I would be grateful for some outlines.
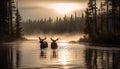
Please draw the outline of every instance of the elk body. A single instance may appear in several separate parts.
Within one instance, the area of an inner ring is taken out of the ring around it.
[[[44,40],[46,40],[46,37],[43,39],[39,37],[40,43],[40,48],[43,49],[48,47],[48,43]]]
[[[58,41],[58,38],[55,40],[51,38],[52,41],[51,46],[52,49],[57,49],[58,45],[57,47],[57,42],[55,41]]]

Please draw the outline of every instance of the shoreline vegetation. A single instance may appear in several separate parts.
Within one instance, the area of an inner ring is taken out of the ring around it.
[[[94,39],[93,39],[87,36],[88,37],[84,36],[84,37],[79,39],[78,42],[85,42],[86,43],[97,44],[95,43],[100,44],[120,44],[120,37],[116,37],[112,35],[102,36],[102,35],[98,37]]]
[[[88,39],[84,38],[82,38],[78,41],[78,42],[82,43],[80,42],[88,43],[97,44],[95,43],[100,44],[120,44],[120,39],[116,39],[118,40],[111,38],[110,40],[110,38],[102,40],[101,41],[101,37],[99,41],[99,39],[95,41],[94,39],[94,41],[90,39],[86,38]]]
[[[22,22],[22,18],[19,11],[18,4],[15,4],[17,3],[13,0],[14,1],[10,0],[1,0],[0,3],[0,8],[1,6],[0,11],[0,15],[1,13],[0,18],[0,37],[1,35],[0,39],[0,43],[5,42],[10,42],[14,41],[18,39],[25,39],[21,36],[23,36],[22,31],[23,33],[23,30],[21,26]]]
[[[86,35],[85,34],[84,38],[80,39],[80,42],[98,43],[105,44],[120,44],[120,0],[104,0],[99,3],[99,7],[97,1],[99,0],[89,0],[88,5],[87,9],[86,7],[85,16],[85,29],[84,31]]]
[[[27,41],[28,39],[24,37],[14,38],[16,37],[12,37],[8,36],[10,37],[6,36],[3,36],[2,38],[1,36],[0,43],[13,42],[18,40],[23,41]]]

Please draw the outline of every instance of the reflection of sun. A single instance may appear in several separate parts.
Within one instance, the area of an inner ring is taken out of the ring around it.
[[[67,46],[68,43],[62,42],[64,43],[60,43],[60,45],[65,46]]]
[[[62,14],[66,14],[74,11],[78,9],[79,7],[80,6],[74,3],[57,3],[52,5],[51,4],[51,8],[53,8],[57,13]]]
[[[61,58],[59,59],[62,64],[65,65],[69,62],[66,61],[68,60],[67,56],[67,52],[66,51],[62,51],[61,54]]]

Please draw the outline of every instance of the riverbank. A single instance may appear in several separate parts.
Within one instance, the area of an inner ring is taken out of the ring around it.
[[[20,40],[22,41],[29,40],[24,37],[14,38],[16,37],[1,37],[0,39],[0,43],[11,42],[17,41]]]
[[[80,43],[86,43],[90,45],[91,46],[95,46],[93,45],[97,46],[102,45],[104,47],[120,47],[120,39],[119,38],[115,38],[103,39],[102,38],[100,39],[92,40],[88,38],[81,38],[77,41]],[[108,45],[110,46],[107,46]]]

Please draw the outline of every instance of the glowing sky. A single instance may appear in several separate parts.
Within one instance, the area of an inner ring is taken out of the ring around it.
[[[77,14],[78,14],[80,15],[83,11],[84,13],[84,11],[87,6],[87,4],[88,0],[19,0],[19,7],[21,15],[23,19],[30,19],[28,18],[32,19],[47,18],[51,17],[53,18],[59,16],[57,17],[61,16],[66,15],[64,14],[68,15],[75,12],[76,10]]]

